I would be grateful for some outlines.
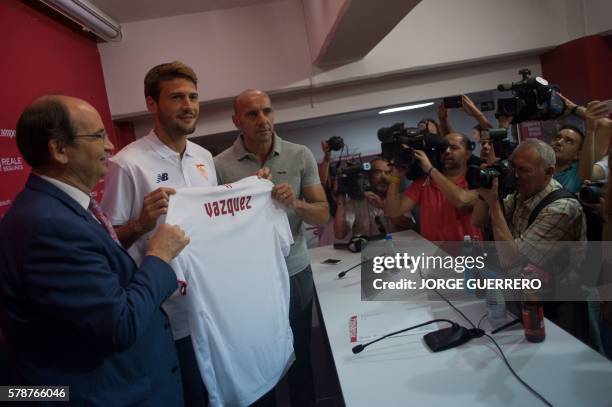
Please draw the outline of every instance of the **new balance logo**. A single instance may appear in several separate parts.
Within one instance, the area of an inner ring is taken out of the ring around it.
[[[168,181],[168,173],[162,173],[157,175],[157,183]]]

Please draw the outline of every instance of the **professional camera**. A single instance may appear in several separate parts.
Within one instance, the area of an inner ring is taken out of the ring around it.
[[[342,137],[338,136],[332,136],[325,142],[329,145],[330,151],[340,151],[344,146],[345,145],[343,140]]]
[[[582,201],[588,204],[594,204],[598,203],[602,195],[603,189],[605,182],[601,181],[596,182],[592,182],[590,185],[584,186],[580,189],[579,196]]]
[[[508,98],[498,99],[496,116],[513,116],[513,123],[520,123],[525,121],[534,120],[543,121],[557,118],[562,115],[565,109],[565,104],[557,92],[559,91],[558,87],[549,84],[544,78],[538,77],[531,77],[531,71],[528,69],[523,69],[518,72],[522,77],[521,81],[514,83],[498,85],[498,91],[511,91],[515,96]]]
[[[491,143],[496,156],[501,158],[503,160],[507,160],[518,144],[513,142],[508,138],[508,130],[504,128],[492,128],[490,129],[482,129],[480,132],[480,140],[485,141],[489,140]]]
[[[498,194],[502,198],[514,192],[516,188],[516,179],[513,166],[508,159],[516,147],[516,143],[511,142],[508,138],[506,129],[500,128],[498,129],[485,129],[481,131],[481,141],[489,140],[493,143],[493,148],[496,154],[500,158],[491,165],[487,167],[473,166],[469,166],[466,176],[466,180],[470,189],[479,188],[491,189],[494,178],[499,178],[498,185]]]
[[[442,155],[448,147],[448,143],[444,137],[436,134],[429,133],[426,129],[414,128],[406,128],[403,123],[397,123],[390,127],[382,128],[378,129],[378,138],[381,142],[382,157],[395,166],[407,168],[407,178],[413,180],[423,175],[422,171],[418,165],[418,161],[414,155],[413,150],[421,150],[425,152],[434,167],[440,169],[442,160],[441,159]]]
[[[349,162],[341,167],[332,169],[332,176],[337,178],[338,185],[337,194],[346,194],[352,199],[364,198],[364,192],[370,191],[371,187],[369,178],[369,174],[371,170],[371,164],[367,162],[365,163],[355,163]]]
[[[512,193],[516,190],[516,179],[514,171],[514,168],[509,160],[505,159],[506,160],[499,159],[491,165],[487,167],[477,168],[471,167],[466,176],[468,184],[470,188],[480,188],[491,189],[495,178],[499,178],[498,185],[498,195],[503,198]]]

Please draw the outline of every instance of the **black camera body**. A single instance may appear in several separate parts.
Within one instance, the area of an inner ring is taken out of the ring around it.
[[[508,138],[508,130],[504,128],[492,128],[490,129],[482,129],[480,132],[480,137],[481,141],[485,141],[489,140],[497,157],[499,157],[503,160],[507,160],[518,144],[513,142]]]
[[[602,195],[605,182],[603,181],[599,181],[597,182],[593,182],[589,185],[584,186],[580,189],[579,194],[580,200],[588,204],[594,204],[598,203]]]
[[[488,167],[471,167],[468,171],[466,176],[468,184],[471,188],[480,188],[491,189],[495,178],[499,178],[498,185],[498,195],[503,198],[512,193],[516,190],[516,180],[514,168],[509,160],[505,159],[500,159]]]
[[[521,81],[509,84],[502,84],[498,85],[498,91],[512,91],[514,97],[498,99],[496,116],[513,116],[513,124],[534,120],[543,121],[557,118],[561,116],[565,109],[565,104],[557,93],[559,89],[555,86],[549,84],[544,78],[538,77],[531,77],[531,71],[528,69],[523,69],[518,72],[522,77]]]
[[[340,151],[344,146],[345,145],[343,140],[342,137],[338,136],[332,136],[326,141],[331,151]]]
[[[336,177],[338,185],[337,193],[347,195],[352,199],[359,199],[364,197],[364,192],[371,191],[371,186],[369,178],[369,174],[371,170],[371,164],[367,162],[365,163],[347,163],[345,165],[334,170],[332,176]]]
[[[512,193],[516,190],[516,180],[514,168],[508,158],[517,146],[517,144],[510,141],[507,136],[507,129],[500,128],[496,129],[481,130],[481,141],[486,140],[491,140],[495,152],[500,158],[491,165],[486,167],[474,166],[469,167],[466,175],[466,179],[470,189],[477,188],[491,189],[495,178],[499,178],[498,187],[498,194],[502,198]]]
[[[380,128],[377,135],[381,144],[382,158],[390,162],[392,165],[408,169],[407,178],[413,180],[418,178],[424,175],[412,150],[420,150],[424,151],[435,168],[440,169],[442,160],[441,157],[448,147],[448,143],[444,137],[436,134],[429,133],[426,129],[414,128],[406,128],[403,123],[397,123],[392,126]]]

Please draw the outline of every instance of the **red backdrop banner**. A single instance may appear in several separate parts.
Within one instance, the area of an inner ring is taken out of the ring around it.
[[[53,12],[42,6],[35,8],[19,1],[0,1],[0,25],[2,29],[0,77],[4,79],[0,92],[2,106],[0,113],[0,138],[0,219],[8,209],[13,198],[22,188],[30,170],[16,148],[14,129],[20,114],[26,106],[39,96],[46,94],[65,94],[82,98],[90,103],[99,111],[112,142],[116,143],[113,123],[111,119],[98,49],[94,39],[56,17]],[[103,188],[102,184],[96,190],[99,194]],[[126,145],[125,140],[121,140],[120,145]]]

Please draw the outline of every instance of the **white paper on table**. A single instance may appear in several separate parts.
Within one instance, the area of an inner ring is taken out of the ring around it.
[[[430,313],[423,309],[416,308],[408,310],[361,315],[354,315],[349,320],[349,337],[351,343],[368,341],[376,339],[390,333],[429,321],[435,319]],[[397,337],[410,335],[421,334],[438,329],[437,322],[432,324],[421,327],[396,335]]]

